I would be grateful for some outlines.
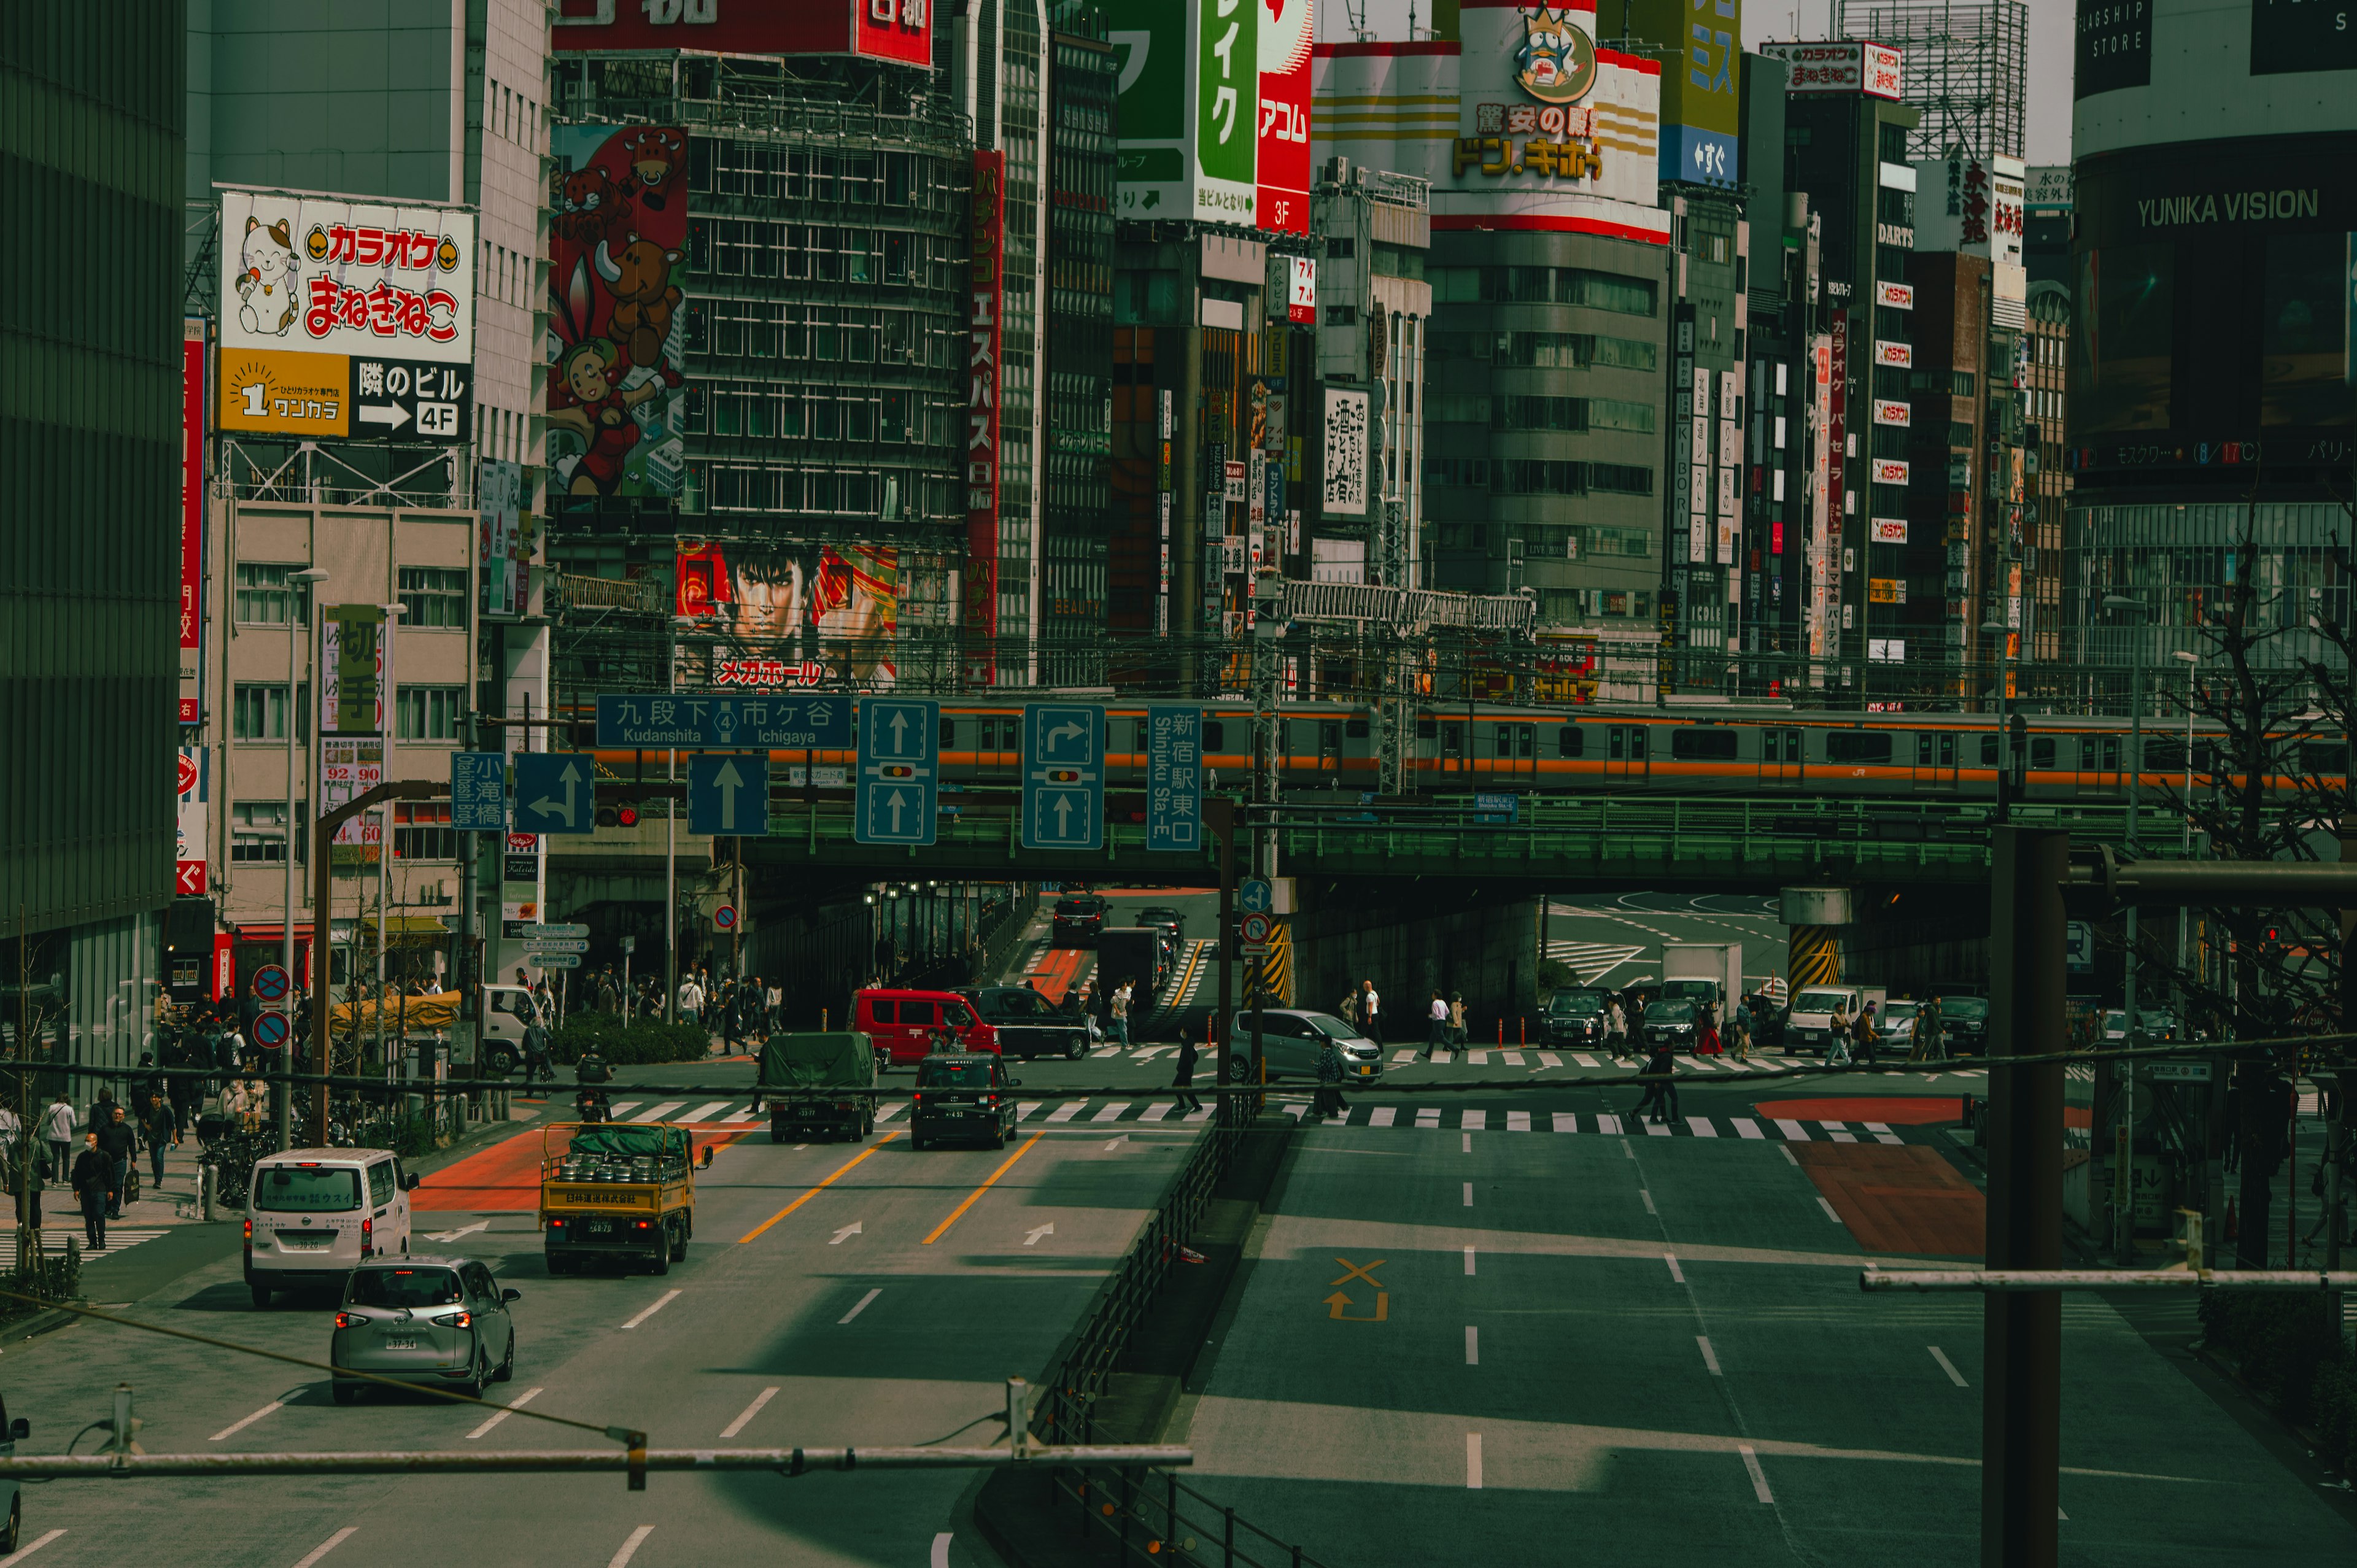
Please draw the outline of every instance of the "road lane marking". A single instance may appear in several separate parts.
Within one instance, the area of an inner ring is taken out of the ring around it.
[[[849,1225],[840,1229],[835,1232],[828,1244],[832,1246],[839,1246],[851,1235],[865,1234],[862,1222],[855,1221]]]
[[[1787,1141],[1808,1141],[1808,1135],[1801,1122],[1786,1119],[1774,1119],[1774,1124]]]
[[[476,1440],[481,1438],[506,1419],[511,1412],[523,1406],[545,1390],[536,1387],[523,1391],[495,1412],[476,1428],[466,1434],[468,1440]]]
[[[1855,1135],[1846,1132],[1841,1122],[1820,1122],[1820,1125],[1824,1128],[1831,1141],[1838,1143],[1854,1143],[1857,1141]]]
[[[1658,1211],[1649,1190],[1641,1188],[1640,1195],[1645,1208],[1650,1215],[1658,1215]]]
[[[1862,1125],[1865,1131],[1874,1135],[1878,1142],[1887,1144],[1903,1144],[1903,1139],[1892,1132],[1887,1124],[1869,1122],[1863,1122]]]
[[[898,1136],[899,1129],[888,1133],[874,1144],[862,1151],[750,1232],[740,1238],[740,1245],[753,1241],[859,1164],[871,1156]]]
[[[1467,1467],[1467,1486],[1469,1489],[1481,1489],[1483,1485],[1482,1474],[1481,1439],[1480,1433],[1468,1433],[1466,1436]]]
[[[1117,1120],[1128,1107],[1128,1101],[1113,1101],[1101,1107],[1097,1112],[1089,1119],[1092,1122],[1102,1123]]]
[[[1738,1450],[1753,1484],[1758,1500],[1763,1504],[1773,1505],[1774,1498],[1754,1448],[1749,1444],[1738,1444]]]
[[[1488,1050],[1471,1050],[1467,1053],[1467,1060],[1470,1065],[1479,1066],[1487,1065],[1489,1055]]]
[[[224,1440],[256,1422],[284,1407],[285,1401],[273,1401],[242,1419],[213,1434],[208,1441],[217,1443]]]
[[[1097,1047],[1089,1053],[1092,1059],[1102,1059],[1119,1055],[1123,1047],[1116,1044]]]
[[[1539,1061],[1544,1068],[1559,1069],[1564,1065],[1561,1058],[1557,1053],[1543,1050],[1536,1053]]]
[[[1419,1109],[1415,1115],[1417,1127],[1437,1129],[1441,1113],[1438,1109]]]
[[[1512,1050],[1501,1051],[1501,1059],[1503,1064],[1518,1066],[1525,1065],[1524,1057],[1520,1051]]]
[[[1372,1126],[1388,1126],[1393,1125],[1396,1116],[1397,1107],[1386,1105],[1372,1108],[1369,1123]]]
[[[1842,1224],[1841,1218],[1830,1203],[1824,1197],[1819,1196],[1816,1200],[1829,1220],[1836,1224]]]
[[[1146,1062],[1151,1060],[1159,1053],[1166,1051],[1176,1051],[1174,1047],[1158,1045],[1146,1047],[1133,1052],[1130,1059],[1136,1062]]]
[[[1708,1372],[1713,1376],[1724,1376],[1708,1336],[1696,1336],[1696,1341]]]
[[[949,1550],[954,1537],[952,1532],[945,1531],[937,1533],[932,1541],[929,1560],[929,1568],[950,1568]]]
[[[1505,1112],[1506,1132],[1531,1132],[1531,1112],[1517,1111]]]
[[[1461,1125],[1469,1133],[1487,1130],[1487,1111],[1478,1109],[1469,1109],[1462,1112]]]
[[[675,1288],[667,1292],[655,1302],[630,1319],[619,1325],[621,1329],[633,1329],[650,1318],[683,1294],[682,1290]]]
[[[1060,1105],[1045,1118],[1050,1124],[1071,1122],[1085,1106],[1086,1101],[1073,1101]]]
[[[1664,1252],[1663,1256],[1674,1282],[1682,1284],[1685,1282],[1679,1261],[1674,1253]]]
[[[1432,1058],[1435,1062],[1445,1065],[1453,1060],[1455,1053],[1446,1050],[1435,1050]]]
[[[930,1233],[922,1239],[921,1245],[931,1245],[952,1226],[1025,1155],[1044,1137],[1044,1133],[1034,1133],[1010,1155],[946,1218]]]
[[[1646,1120],[1641,1123],[1648,1135],[1665,1136],[1673,1136],[1670,1125],[1666,1121]]]
[[[1463,1248],[1464,1272],[1466,1276],[1470,1277],[1476,1275],[1476,1247],[1469,1244]]]
[[[722,1440],[735,1439],[763,1408],[781,1391],[781,1386],[770,1386],[763,1389],[741,1413],[718,1434]]]
[[[1798,1161],[1788,1144],[1780,1142],[1776,1146],[1788,1163],[1797,1168]]]
[[[1707,1115],[1686,1119],[1691,1135],[1704,1137],[1717,1137],[1717,1131]]]
[[[1417,1052],[1412,1048],[1394,1049],[1391,1060],[1395,1064],[1410,1062],[1415,1058]]]
[[[1620,1118],[1612,1116],[1599,1116],[1599,1131],[1617,1134],[1623,1131]],[[1636,1158],[1632,1146],[1625,1136],[1620,1140],[1625,1157],[1631,1160]]]
[[[748,1106],[732,1112],[718,1119],[723,1124],[751,1122],[759,1119],[760,1113]]]
[[[1966,1380],[1939,1346],[1927,1347],[1931,1355],[1957,1388],[1965,1388],[1969,1386]]]
[[[1017,1122],[1028,1119],[1044,1108],[1046,1101],[1036,1100],[1027,1100],[1020,1106],[1017,1112]]]
[[[487,1218],[470,1225],[453,1230],[428,1234],[427,1239],[433,1241],[445,1243],[455,1240],[468,1235],[487,1230],[490,1222]]]
[[[1182,1119],[1185,1122],[1197,1123],[1209,1120],[1212,1113],[1212,1107],[1205,1106],[1189,1113]]]
[[[1474,1326],[1468,1326],[1465,1330],[1465,1345],[1466,1365],[1470,1366],[1479,1366],[1478,1327]]]
[[[1731,1118],[1730,1122],[1734,1127],[1739,1138],[1756,1140],[1763,1139],[1764,1134],[1756,1121],[1747,1118]]]
[[[1031,1229],[1026,1232],[1024,1245],[1028,1248],[1036,1246],[1042,1237],[1054,1233],[1055,1226],[1050,1222]]]
[[[1473,1184],[1469,1181],[1463,1184],[1463,1207],[1469,1207],[1473,1206]]]
[[[1469,1131],[1461,1135],[1461,1151],[1468,1154],[1471,1153],[1471,1134]]]
[[[876,1121],[879,1123],[891,1119],[909,1108],[909,1101],[895,1101],[889,1105],[882,1108],[877,1112]]]
[[[344,1527],[297,1562],[293,1568],[312,1568],[346,1540],[357,1532],[358,1527]],[[16,1555],[21,1557],[24,1552],[20,1551]]]
[[[686,1101],[673,1101],[656,1104],[646,1111],[629,1119],[637,1123],[650,1123],[661,1121],[669,1114],[683,1108]]]
[[[608,1568],[627,1568],[638,1549],[651,1533],[653,1527],[650,1525],[642,1525],[636,1528],[610,1560]]]
[[[705,1122],[714,1120],[716,1113],[726,1111],[734,1101],[725,1100],[704,1104],[690,1111],[680,1119],[683,1122],[693,1123]]]
[[[1113,1151],[1127,1141],[1127,1135],[1124,1134],[1107,1141],[1103,1147],[1107,1151]]]
[[[1142,1122],[1157,1122],[1165,1120],[1178,1108],[1176,1100],[1168,1101],[1157,1101],[1149,1104],[1137,1119]]]
[[[68,1532],[61,1528],[51,1530],[19,1548],[11,1561],[21,1561],[23,1557],[56,1541]]]
[[[1550,1112],[1552,1130],[1559,1133],[1576,1133],[1577,1129],[1576,1113],[1561,1112]]]
[[[876,1299],[880,1295],[881,1287],[871,1288],[845,1315],[838,1320],[838,1326],[847,1325],[856,1317]]]
[[[1586,1054],[1573,1053],[1572,1059],[1582,1067],[1592,1069],[1599,1068],[1600,1064],[1596,1058]]]
[[[1294,1101],[1282,1104],[1279,1108],[1291,1116],[1298,1122],[1302,1121],[1308,1108],[1308,1103],[1301,1101]]]
[[[633,1101],[626,1101],[610,1104],[608,1121],[623,1112],[634,1110],[645,1102]]]

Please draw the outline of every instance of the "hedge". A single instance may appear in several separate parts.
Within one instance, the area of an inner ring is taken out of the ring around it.
[[[2310,1427],[2318,1437],[2318,1457],[2340,1469],[2344,1477],[2357,1477],[2357,1363],[2329,1314],[2326,1296],[2221,1291],[2204,1291],[2199,1307],[2207,1342],[2235,1365],[2245,1382],[2291,1423]]]
[[[625,1024],[613,1015],[585,1009],[571,1015],[551,1035],[551,1056],[557,1064],[570,1066],[592,1047],[611,1065],[625,1066],[701,1060],[709,1056],[709,1036],[701,1026],[642,1019]]]

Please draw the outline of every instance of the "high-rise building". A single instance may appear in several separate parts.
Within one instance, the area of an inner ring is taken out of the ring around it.
[[[203,340],[187,351],[167,283],[179,261],[177,224],[185,123],[183,6],[167,4],[35,8],[13,14],[0,35],[0,92],[15,109],[0,124],[0,149],[24,206],[18,220],[73,261],[79,285],[18,294],[0,309],[0,328],[38,381],[16,388],[0,442],[12,485],[11,519],[0,531],[0,895],[11,929],[0,1034],[22,1056],[127,1067],[147,1047],[163,952],[161,920],[173,897],[174,816],[165,782],[174,767],[177,622],[182,655],[193,653],[188,612],[201,584]],[[203,779],[180,753],[181,822],[204,813]]]

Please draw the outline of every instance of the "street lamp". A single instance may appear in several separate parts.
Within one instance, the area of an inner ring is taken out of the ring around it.
[[[285,779],[284,866],[285,878],[282,929],[282,964],[291,982],[295,972],[293,925],[296,897],[297,813],[296,809],[297,734],[303,708],[296,680],[296,630],[298,604],[305,631],[309,632],[311,589],[331,575],[314,565],[290,573],[286,613],[288,676],[284,716]],[[278,1151],[285,1152],[290,1142],[288,1088],[283,1071],[273,1078],[272,1111]],[[320,953],[322,930],[315,930],[314,953]],[[292,1054],[291,1037],[281,1048]]]
[[[2128,813],[2126,845],[2130,858],[2135,858],[2139,849],[2141,774],[2145,764],[2140,737],[2143,694],[2142,649],[2133,647],[2130,661],[2131,727],[2128,785]],[[2123,1144],[2115,1157],[2126,1163],[2132,1177],[2127,1184],[2129,1198],[2115,1216],[2115,1243],[2118,1261],[2124,1264],[2133,1262],[2133,1143],[2135,1125],[2136,1063],[2131,1058],[2126,1064],[2126,1089],[2123,1119]],[[2125,913],[2124,1003],[2126,1025],[2125,1038],[2131,1048],[2142,1044],[2138,982],[2138,908],[2131,902]],[[2120,595],[2105,595],[2101,602],[2104,610],[2149,613],[2149,607],[2141,601]]]
[[[665,813],[666,832],[665,871],[665,992],[662,1015],[669,1022],[678,1023],[677,1004],[678,977],[677,939],[679,929],[676,890],[676,830],[678,800],[667,798]],[[666,693],[677,691],[679,633],[695,628],[695,618],[676,615],[672,618],[666,675]],[[676,747],[666,746],[666,782],[676,782]]]

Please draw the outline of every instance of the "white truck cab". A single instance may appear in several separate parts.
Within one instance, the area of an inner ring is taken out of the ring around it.
[[[1883,987],[1837,983],[1829,985],[1806,985],[1795,992],[1786,1018],[1782,1040],[1782,1053],[1806,1052],[1824,1053],[1829,1049],[1832,1017],[1837,1007],[1846,1023],[1854,1023],[1862,1005],[1874,1004],[1878,1017],[1888,994]]]
[[[308,1148],[266,1155],[255,1163],[249,1192],[242,1268],[256,1308],[267,1308],[275,1291],[331,1286],[340,1292],[350,1271],[365,1258],[409,1252],[411,1229],[411,1192],[419,1179],[403,1171],[398,1156],[387,1149]]]

